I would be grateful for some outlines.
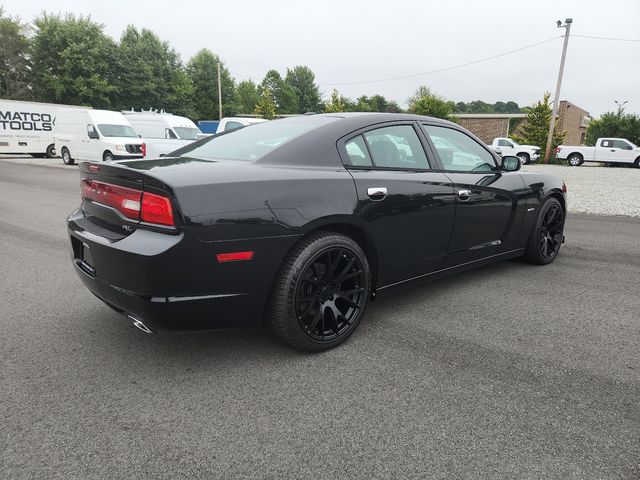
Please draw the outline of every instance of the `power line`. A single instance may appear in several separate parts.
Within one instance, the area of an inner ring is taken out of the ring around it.
[[[382,79],[350,82],[332,83],[324,83],[319,85],[326,86],[339,86],[356,85],[376,83],[412,78],[455,69],[491,60],[505,56],[548,43],[562,37],[563,36],[554,36],[554,37],[532,44],[520,48],[472,61],[456,65],[441,68],[425,72],[407,75],[386,78]]]
[[[624,38],[602,37],[598,36],[582,35],[574,34],[573,37],[584,38],[602,40],[615,41],[632,42],[636,42],[640,43],[640,39],[628,39]]]

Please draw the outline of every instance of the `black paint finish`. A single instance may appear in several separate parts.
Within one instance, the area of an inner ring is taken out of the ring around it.
[[[402,170],[349,167],[343,141],[363,129],[400,123],[429,123],[465,131],[457,125],[441,120],[401,114],[332,114],[339,119],[312,129],[256,161],[207,160],[185,156],[100,165],[100,172],[90,171],[88,162],[80,165],[81,176],[170,196],[176,220],[175,227],[158,227],[128,220],[113,209],[87,199],[68,219],[73,255],[73,263],[82,281],[93,293],[114,308],[142,319],[147,324],[157,330],[194,330],[259,324],[268,303],[271,287],[282,262],[295,243],[310,232],[325,229],[349,234],[363,247],[374,270],[375,290],[385,292],[392,286],[448,273],[521,254],[541,203],[552,194],[566,206],[562,180],[549,175],[500,171],[500,158],[492,153],[497,165],[494,171],[474,172],[444,172],[439,158],[424,135],[421,139],[431,170]],[[215,254],[249,250],[256,251],[252,261],[217,263]],[[369,197],[368,188],[385,187],[388,194],[382,199]],[[84,250],[89,251],[93,270],[85,268],[82,259]],[[457,196],[460,189],[472,190],[469,198],[463,201]],[[309,117],[285,120],[305,122]]]

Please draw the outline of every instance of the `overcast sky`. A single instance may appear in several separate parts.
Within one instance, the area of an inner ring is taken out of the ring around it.
[[[324,94],[328,95],[335,84],[372,81],[422,73],[478,60],[559,36],[565,31],[556,27],[555,20],[573,17],[573,23],[561,96],[595,115],[617,108],[613,100],[628,100],[627,111],[640,113],[640,43],[579,38],[574,35],[640,39],[640,0],[475,0],[386,0],[351,1],[347,0],[238,0],[224,1],[186,0],[167,2],[155,0],[114,0],[102,1],[72,0],[3,0],[5,12],[29,22],[43,10],[88,15],[104,25],[108,34],[117,39],[127,24],[150,28],[175,48],[186,62],[197,50],[205,47],[220,55],[236,79],[252,78],[260,81],[268,69],[275,68],[284,74],[288,66],[307,65],[313,70]],[[489,102],[512,100],[527,106],[541,97],[544,91],[554,92],[563,40],[558,38],[550,42],[499,58],[453,70],[391,81],[335,86],[342,94],[352,97],[379,93],[402,104],[419,85],[427,85],[445,98],[457,101],[483,100]]]

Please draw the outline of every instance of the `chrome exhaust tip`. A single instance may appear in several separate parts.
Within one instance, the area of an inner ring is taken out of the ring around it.
[[[127,314],[127,319],[131,320],[132,321],[134,326],[140,330],[148,334],[152,334],[153,332],[150,328],[145,325],[141,320],[129,314]]]

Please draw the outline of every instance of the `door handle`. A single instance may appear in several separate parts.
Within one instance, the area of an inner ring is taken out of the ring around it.
[[[386,197],[387,193],[387,188],[385,187],[369,187],[367,190],[368,195],[372,200],[377,201],[383,200]]]
[[[471,190],[467,189],[459,189],[457,194],[459,199],[463,201],[468,201],[471,196]]]
[[[616,152],[616,150],[615,149],[611,149],[611,152]]]

